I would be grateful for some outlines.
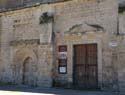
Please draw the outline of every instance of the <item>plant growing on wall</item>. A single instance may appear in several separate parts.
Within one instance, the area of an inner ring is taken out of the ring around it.
[[[44,12],[40,17],[39,19],[40,23],[40,24],[47,23],[51,22],[53,19],[53,14],[48,12]]]
[[[119,13],[121,13],[125,12],[125,6],[123,7],[119,7]]]

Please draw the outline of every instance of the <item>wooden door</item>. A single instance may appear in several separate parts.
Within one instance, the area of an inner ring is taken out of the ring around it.
[[[97,88],[98,83],[97,78],[98,77],[97,74],[97,45],[95,44],[88,44],[86,45],[75,45],[74,48],[74,77],[73,75],[74,79],[74,86],[78,88]]]

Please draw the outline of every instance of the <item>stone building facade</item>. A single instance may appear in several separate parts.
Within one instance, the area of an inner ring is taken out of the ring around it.
[[[0,13],[0,48],[0,79],[1,83],[8,83],[22,85],[37,86],[50,87],[55,86],[59,86],[71,88],[98,88],[102,90],[125,90],[125,78],[124,67],[125,50],[124,33],[120,32],[124,31],[124,12],[122,15],[118,15],[118,4],[117,0],[68,0],[70,1],[57,3],[43,4],[22,9],[5,11]]]

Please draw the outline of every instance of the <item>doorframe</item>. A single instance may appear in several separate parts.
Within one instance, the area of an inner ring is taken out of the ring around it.
[[[98,84],[97,85],[99,86],[97,87],[101,89],[102,87],[102,45],[101,41],[95,41],[97,40],[94,41],[90,42],[92,41],[88,42],[80,43],[76,43],[72,44],[72,69],[73,67],[72,72],[72,82],[74,86],[74,46],[77,45],[81,45],[92,44],[96,44],[97,46],[97,78],[98,82],[97,80]]]
[[[97,89],[98,87],[98,44],[96,43],[89,43],[87,44],[77,44],[73,45],[73,86],[75,86],[74,82],[75,84],[74,80],[75,82],[74,78],[75,80],[75,72],[74,74],[75,70],[75,62],[76,62],[74,54],[75,54],[75,46],[85,45],[85,48],[87,48],[86,45],[96,45],[97,46],[96,50],[97,48],[97,60],[96,58],[97,62],[96,65],[97,63],[96,75],[97,73],[97,81],[96,79],[97,83]],[[87,52],[87,51],[86,50],[86,52]]]

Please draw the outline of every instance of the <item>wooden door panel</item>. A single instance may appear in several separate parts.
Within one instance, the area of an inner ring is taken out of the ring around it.
[[[75,73],[77,73],[75,77],[75,81],[76,79],[75,84],[76,85],[79,87],[83,87],[85,84],[85,76],[84,78],[85,74],[85,68],[84,70],[82,66],[77,66],[76,69],[77,69]]]
[[[93,88],[97,87],[97,45],[95,44],[91,44],[87,45],[78,45],[74,46],[74,80],[75,86],[82,88]]]
[[[87,64],[97,64],[97,45],[95,44],[91,44],[93,45],[86,45],[87,52],[86,56],[87,54],[87,62],[88,60]]]
[[[86,60],[86,54],[83,52],[86,52],[86,48],[83,46],[76,46],[75,49],[75,58],[76,64],[75,62],[76,66],[78,64],[85,64]]]
[[[87,83],[86,81],[87,85],[87,88],[96,88],[97,86],[97,71],[96,73],[97,66],[89,66],[87,72],[86,70],[87,74]]]
[[[75,85],[79,86],[77,87],[81,87],[85,86],[85,77],[83,76],[87,75],[85,73],[85,68],[86,56],[84,52],[86,51],[84,46],[79,46],[81,45],[73,47],[75,48],[75,52],[74,50],[75,54],[75,58],[74,56],[75,60],[76,63],[74,65],[75,69],[74,73],[75,71],[74,78],[75,82],[74,80]]]

